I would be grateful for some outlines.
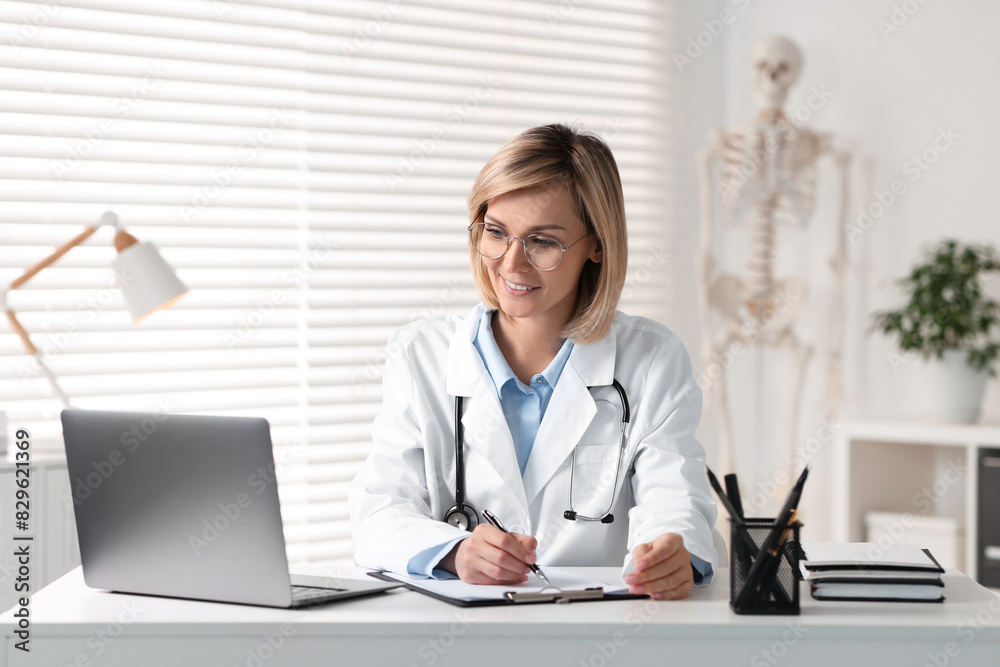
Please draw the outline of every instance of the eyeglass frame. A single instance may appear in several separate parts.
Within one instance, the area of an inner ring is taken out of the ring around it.
[[[482,225],[485,234],[485,225],[496,223],[475,222],[466,229],[470,234],[470,242],[472,246],[483,258],[491,260],[500,259],[509,251],[512,241],[521,241],[522,245],[522,250],[526,259],[531,266],[540,271],[551,271],[557,268],[561,263],[566,252],[593,232],[588,232],[572,243],[568,246],[564,246],[556,238],[546,234],[538,233],[530,234],[522,238],[512,236],[506,233],[507,243],[505,250],[495,257],[490,257],[484,254],[471,239],[471,234],[475,226]],[[528,255],[526,247],[526,240],[532,237],[542,237],[550,239],[558,245],[561,250],[559,261],[553,267],[547,268],[541,268],[535,265]]]

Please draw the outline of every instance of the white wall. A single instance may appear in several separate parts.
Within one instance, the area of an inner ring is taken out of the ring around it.
[[[672,62],[666,62],[673,88],[671,99],[675,116],[671,133],[674,182],[673,192],[674,246],[672,267],[677,294],[673,295],[674,315],[665,322],[682,338],[697,368],[699,361],[701,331],[694,260],[699,237],[699,198],[694,156],[705,144],[710,132],[724,125],[726,106],[725,99],[726,37],[721,34],[690,63],[679,68]],[[705,27],[701,23],[706,17],[717,15],[725,0],[710,0],[696,4],[677,1],[672,2],[673,31],[668,40],[672,52]],[[707,451],[710,465],[717,459],[717,441],[712,423],[703,420],[698,434]]]
[[[768,34],[784,34],[798,43],[805,54],[804,70],[787,108],[799,107],[820,90],[827,99],[807,119],[810,127],[836,135],[839,145],[854,152],[850,224],[857,224],[859,207],[868,208],[898,178],[906,188],[870,226],[851,235],[846,352],[847,416],[885,417],[909,413],[925,393],[917,363],[893,366],[890,343],[877,335],[866,336],[872,310],[899,305],[900,297],[892,281],[908,272],[921,248],[948,235],[967,241],[988,241],[1000,247],[1000,213],[997,209],[1000,169],[994,153],[1000,146],[998,115],[1000,71],[1000,2],[957,0],[948,3],[911,0],[842,0],[834,4],[788,0],[726,1],[682,5],[675,47],[684,47],[691,36],[726,10],[732,10],[732,20],[693,63],[678,74],[679,88],[698,92],[679,104],[684,140],[678,144],[678,222],[691,238],[697,238],[697,200],[689,187],[693,182],[693,152],[705,142],[705,125],[713,121],[728,127],[755,115],[747,61],[752,44]],[[823,359],[830,282],[827,264],[836,230],[834,173],[829,163],[821,171],[820,204],[807,232],[787,231],[779,255],[780,272],[799,272],[809,277],[811,290],[799,331],[816,348],[805,391],[798,443],[824,433],[818,420],[825,379]],[[753,457],[759,482],[778,461],[774,403],[788,374],[787,360],[768,353],[762,359],[752,354],[732,367],[730,389],[743,440],[764,439],[763,452]],[[810,539],[828,538],[829,447],[817,453],[806,499],[812,498]],[[983,420],[1000,421],[1000,390],[994,381],[988,387]],[[735,273],[746,270],[739,247],[730,242],[719,257]],[[711,421],[699,431],[712,460],[717,445]],[[758,388],[752,382],[755,368],[771,369],[770,379]],[[955,138],[945,152],[934,151],[935,138],[948,133]],[[911,159],[926,152],[935,161],[921,171]],[[684,335],[693,356],[697,356],[698,333]],[[986,289],[1000,297],[1000,280],[993,280]]]
[[[727,123],[744,118],[752,107],[750,82],[746,73],[746,54],[757,39],[772,32],[790,36],[802,46],[806,57],[803,84],[823,83],[834,93],[828,104],[818,111],[812,124],[834,132],[857,153],[852,223],[858,221],[857,210],[876,202],[875,191],[885,191],[896,178],[908,188],[866,232],[856,235],[851,246],[854,287],[852,314],[858,318],[850,332],[856,377],[851,395],[853,413],[874,416],[905,411],[905,401],[893,399],[904,387],[886,356],[891,348],[878,337],[862,338],[870,311],[899,304],[899,295],[891,282],[908,271],[922,247],[947,235],[969,240],[1000,242],[1000,220],[996,185],[1000,180],[998,105],[1000,101],[1000,45],[995,28],[1000,22],[1000,3],[972,0],[960,0],[947,3],[855,0],[826,3],[773,0],[756,4],[746,12],[746,22],[728,33],[727,86]],[[949,128],[958,139],[923,171],[911,159],[926,152],[933,158],[935,137]],[[1000,420],[1000,393],[993,385],[985,407],[985,419]],[[996,283],[989,290],[997,295]]]

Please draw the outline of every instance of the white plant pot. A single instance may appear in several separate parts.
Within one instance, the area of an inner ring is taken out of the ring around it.
[[[979,418],[987,376],[987,372],[975,370],[967,362],[967,350],[946,350],[942,360],[932,359],[924,363],[924,373],[927,384],[927,390],[930,394],[929,412],[925,417],[930,420],[963,423],[975,423]]]

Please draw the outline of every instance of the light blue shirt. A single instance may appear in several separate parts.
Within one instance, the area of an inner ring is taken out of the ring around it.
[[[485,310],[480,320],[478,331],[473,343],[480,355],[497,392],[505,418],[511,434],[520,470],[523,475],[544,413],[563,369],[573,348],[573,343],[567,339],[545,370],[531,378],[530,385],[526,385],[517,378],[497,345],[491,326],[494,310]],[[442,545],[424,550],[409,560],[407,570],[410,575],[444,579],[456,576],[444,570],[435,569],[438,564],[465,535]],[[709,583],[714,573],[709,563],[693,555],[691,559],[694,572],[694,582],[699,585]]]

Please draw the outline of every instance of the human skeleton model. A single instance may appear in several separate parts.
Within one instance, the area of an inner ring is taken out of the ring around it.
[[[827,416],[833,418],[841,404],[841,352],[843,325],[843,274],[846,252],[843,233],[847,204],[847,154],[833,150],[830,137],[790,123],[782,111],[789,89],[800,73],[802,56],[795,44],[782,37],[770,37],[758,43],[752,51],[751,66],[759,117],[739,126],[712,133],[710,146],[698,153],[702,213],[699,258],[699,295],[703,334],[702,359],[710,384],[705,408],[715,402],[721,420],[722,466],[731,470],[735,461],[725,385],[725,368],[734,348],[757,343],[791,351],[794,363],[792,408],[785,438],[783,456],[790,480],[800,399],[812,347],[802,342],[794,329],[806,297],[806,285],[796,277],[775,277],[775,247],[780,224],[805,226],[816,208],[817,161],[827,153],[834,158],[840,180],[837,235],[831,265],[834,274],[829,325]],[[750,232],[749,262],[745,276],[718,271],[712,254],[715,189],[719,190],[725,216],[730,224],[748,217]],[[722,329],[712,329],[713,311]]]

